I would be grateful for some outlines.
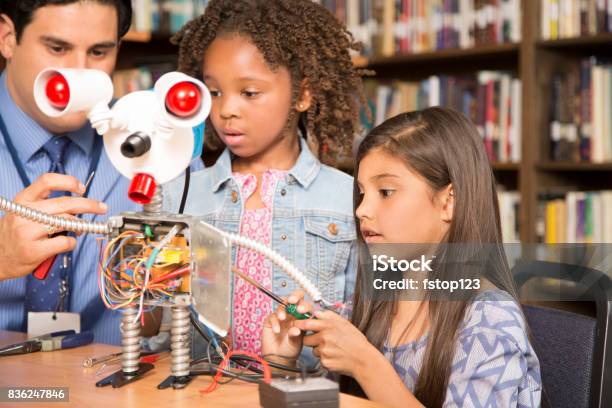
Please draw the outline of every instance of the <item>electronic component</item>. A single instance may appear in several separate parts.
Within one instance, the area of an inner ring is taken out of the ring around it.
[[[143,213],[127,213],[111,217],[111,223],[118,225],[110,234],[112,238],[103,250],[100,265],[101,296],[108,308],[123,309],[127,303],[145,306],[193,306],[202,321],[223,337],[230,324],[231,272],[231,244],[218,230],[198,218],[184,215],[161,214],[149,216]]]
[[[300,377],[293,379],[273,379],[270,384],[260,381],[259,390],[260,405],[264,408],[337,408],[339,405],[339,387],[337,383],[324,377],[309,377],[305,378]]]

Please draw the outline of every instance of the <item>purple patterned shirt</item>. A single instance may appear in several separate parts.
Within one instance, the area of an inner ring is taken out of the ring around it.
[[[443,407],[539,407],[541,396],[541,381],[539,361],[529,340],[525,319],[519,306],[508,293],[498,290],[481,292],[468,307],[459,333],[445,400]],[[427,343],[427,334],[420,339],[394,348],[384,347],[384,353],[402,379],[407,388],[413,391],[422,365],[422,361]]]

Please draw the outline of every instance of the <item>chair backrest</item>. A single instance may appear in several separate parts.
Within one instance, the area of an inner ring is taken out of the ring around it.
[[[574,362],[577,369],[590,361],[590,391],[586,393],[588,405],[575,405],[562,401],[552,407],[587,406],[593,408],[612,408],[612,281],[609,276],[597,270],[582,266],[542,261],[526,261],[517,263],[513,269],[514,278],[518,289],[531,278],[544,277],[575,282],[585,290],[580,300],[594,300],[596,307],[596,319],[568,313],[575,316],[561,316],[564,312],[556,310],[529,310],[530,306],[524,306],[533,336],[542,340],[534,340],[540,343],[536,349],[539,357],[550,356],[550,360],[541,361],[544,393],[556,400],[557,387],[567,383],[568,388],[572,385],[579,386],[579,377],[588,371],[583,369],[576,372],[568,371],[566,379],[560,378],[562,374],[556,375],[549,374],[556,369],[554,359],[559,360],[559,367],[566,358],[587,359],[582,362]],[[579,342],[572,348],[574,355],[568,354],[562,347],[564,340],[572,344],[573,339]],[[559,336],[571,336],[562,341],[546,332],[547,330]],[[589,324],[594,324],[592,337],[586,335]],[[582,339],[570,331],[582,329],[581,334],[586,336]],[[557,350],[550,349],[549,344],[557,346]],[[546,404],[546,397],[541,400]],[[590,349],[590,355],[586,352]]]
[[[542,307],[524,305],[523,309],[531,331],[534,348],[539,360],[543,387],[542,398],[542,407],[560,408],[564,407],[573,408],[589,408],[596,326],[596,319],[569,312]]]

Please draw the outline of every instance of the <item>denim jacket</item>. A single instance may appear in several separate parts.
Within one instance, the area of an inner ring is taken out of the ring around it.
[[[303,138],[300,138],[301,152],[293,168],[289,170],[286,180],[278,182],[274,194],[272,212],[273,216],[271,240],[272,248],[294,263],[319,289],[327,301],[347,301],[354,290],[356,266],[355,230],[352,199],[352,177],[321,163],[313,156]],[[201,217],[207,222],[224,231],[239,233],[244,204],[239,186],[232,174],[230,151],[226,148],[214,166],[192,173],[189,194],[184,213]],[[165,186],[164,208],[175,213],[179,206],[184,182],[182,177]],[[281,296],[287,296],[297,288],[296,284],[278,268],[273,266],[273,291]],[[232,258],[235,263],[236,251],[235,246],[232,250]]]

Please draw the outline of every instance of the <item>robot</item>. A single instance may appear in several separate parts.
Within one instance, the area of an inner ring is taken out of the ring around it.
[[[197,312],[198,319],[220,336],[225,336],[230,325],[231,301],[231,245],[239,245],[262,253],[298,283],[315,302],[326,308],[333,305],[322,298],[320,291],[292,264],[266,246],[241,236],[224,232],[193,216],[167,213],[163,209],[163,184],[177,178],[201,152],[203,139],[203,124],[211,109],[211,95],[203,82],[178,72],[167,73],[157,80],[152,91],[132,92],[121,98],[110,108],[113,91],[112,80],[102,71],[86,69],[59,69],[49,68],[39,74],[34,85],[35,101],[42,112],[54,118],[72,112],[85,112],[94,129],[104,140],[104,147],[112,163],[121,174],[131,180],[128,197],[144,207],[141,212],[127,212],[112,216],[104,223],[52,216],[21,206],[0,196],[0,209],[61,230],[106,235],[108,242],[101,255],[99,282],[101,295],[107,307],[122,311],[122,369],[98,382],[97,386],[111,385],[116,388],[136,380],[153,368],[153,364],[140,362],[140,318],[145,307],[160,306],[172,309],[171,347],[172,373],[158,388],[183,388],[190,382],[190,310]]]

